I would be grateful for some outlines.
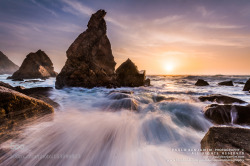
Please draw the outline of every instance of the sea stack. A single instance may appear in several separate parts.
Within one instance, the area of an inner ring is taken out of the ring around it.
[[[145,71],[139,72],[137,66],[129,59],[128,59],[117,68],[116,73],[117,77],[116,80],[119,86],[134,87],[143,86],[145,83]]]
[[[94,14],[92,14],[87,26],[87,30],[80,34],[71,45],[66,52],[67,56],[67,60],[64,66],[61,71],[58,75],[56,79],[56,88],[59,89],[69,86],[70,87],[85,87],[89,88],[101,86],[109,86],[113,84],[115,78],[114,74],[116,62],[114,61],[114,57],[112,53],[111,46],[110,42],[106,34],[107,27],[104,17],[107,13],[103,10],[99,10]]]
[[[48,56],[44,51],[39,50],[35,53],[30,53],[27,55],[18,71],[17,71],[10,77],[7,78],[11,79],[27,79],[42,78],[55,77],[57,74],[54,70],[53,64]]]
[[[17,71],[19,67],[10,60],[9,59],[9,58],[0,51],[0,74],[12,74],[16,71]]]

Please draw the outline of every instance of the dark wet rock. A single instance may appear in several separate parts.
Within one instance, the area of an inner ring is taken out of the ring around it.
[[[201,149],[214,149],[212,150],[219,149],[240,149],[241,152],[243,148],[244,150],[245,160],[243,163],[235,162],[231,162],[233,161],[228,162],[228,165],[250,165],[250,161],[245,159],[249,159],[250,155],[250,129],[233,127],[211,127],[201,141]],[[218,155],[221,156],[221,155],[222,154]]]
[[[109,99],[113,99],[117,100],[125,98],[131,98],[131,95],[126,93],[114,92],[112,94],[111,92],[108,96]]]
[[[10,89],[15,90],[15,88],[7,83],[5,83],[1,81],[0,82],[0,86],[5,87]]]
[[[63,68],[56,78],[56,88],[59,89],[67,86],[72,87],[85,87],[89,88],[101,86],[105,87],[114,85],[114,75],[115,67],[116,63],[112,54],[111,45],[109,40],[106,34],[106,23],[104,19],[106,12],[103,10],[99,10],[94,14],[93,13],[89,21],[87,30],[80,34],[76,39],[71,45],[67,51],[67,60]]]
[[[250,79],[248,79],[248,80],[245,84],[244,89],[243,87],[243,91],[250,91]]]
[[[12,74],[16,71],[17,71],[19,67],[10,60],[9,60],[7,56],[5,55],[0,51],[0,74]]]
[[[112,110],[119,111],[123,109],[125,109],[133,111],[138,111],[139,106],[138,101],[132,98],[123,98],[119,100],[113,100],[107,107],[108,110]]]
[[[235,82],[233,83],[242,84],[246,84],[243,82]]]
[[[201,96],[200,95],[199,100],[203,102],[207,101],[221,103],[227,104],[238,103],[242,104],[246,103],[246,102],[240,99],[238,99],[233,97],[217,94],[213,94],[215,95]]]
[[[46,103],[42,101],[25,95],[16,91],[0,86],[0,121],[0,125],[1,131],[12,128],[13,127],[17,125],[23,121],[30,118],[39,116],[51,113],[54,111],[53,107]]]
[[[218,83],[218,85],[227,86],[234,86],[232,81],[226,81]]]
[[[209,85],[208,82],[201,79],[197,79],[199,80],[194,84],[197,86],[208,86]]]
[[[210,119],[213,122],[217,124],[229,124],[229,123],[249,125],[250,123],[250,106],[230,105],[221,105],[213,104],[206,107],[204,113],[206,118]]]
[[[49,104],[55,108],[56,108],[60,105],[54,101],[53,100],[49,98],[50,94],[50,92],[54,89],[51,87],[34,87],[36,88],[21,89],[17,90],[20,92],[31,97],[41,100]]]
[[[116,71],[117,77],[117,79],[116,80],[119,86],[132,87],[136,87],[145,85],[145,72],[144,70],[141,74],[138,70],[136,65],[129,59],[128,59],[118,67]]]
[[[109,94],[113,93],[114,92],[122,93],[127,94],[133,94],[134,92],[133,91],[125,90],[112,90],[112,92],[111,90]]]
[[[151,79],[147,78],[144,83],[145,86],[150,86],[151,84],[150,85],[150,80]]]
[[[15,78],[17,79],[12,79],[12,81],[24,81],[24,79],[20,78]],[[11,79],[13,77],[9,77],[6,79]]]
[[[160,95],[156,95],[152,97],[153,101],[156,102],[160,102],[168,99],[166,96]]]
[[[21,86],[17,86],[13,89],[20,92],[21,91],[25,89],[25,87]]]
[[[36,53],[30,53],[27,55],[18,71],[17,71],[10,77],[8,78],[13,79],[27,79],[42,78],[55,77],[57,74],[54,70],[53,64],[47,54],[39,49]]]

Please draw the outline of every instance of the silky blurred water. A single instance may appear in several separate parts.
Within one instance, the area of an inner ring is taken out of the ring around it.
[[[186,152],[179,150],[199,149],[201,140],[212,124],[205,118],[202,111],[210,102],[203,103],[198,100],[199,95],[218,94],[229,95],[250,102],[250,93],[242,91],[244,84],[236,83],[234,87],[218,86],[218,82],[227,81],[241,82],[245,83],[250,76],[149,76],[152,86],[148,87],[108,89],[104,88],[95,88],[91,89],[81,88],[67,88],[60,90],[53,89],[50,97],[61,105],[55,111],[53,119],[48,120],[45,116],[37,122],[26,126],[19,137],[8,141],[0,145],[4,149],[10,149],[0,159],[2,165],[61,165],[112,166],[120,166],[189,165],[216,165],[216,163],[203,162],[198,163],[197,160],[203,160],[201,155],[186,151]],[[27,88],[34,87],[54,87],[55,78],[44,80],[36,79],[40,82],[31,82],[6,80],[8,75],[1,75],[0,80],[15,86],[23,86]],[[204,87],[193,86],[199,77],[209,82],[210,86]],[[133,93],[120,94],[119,91],[132,91]],[[157,102],[157,97],[164,97],[164,100]],[[10,148],[12,147],[22,147],[20,148]]]

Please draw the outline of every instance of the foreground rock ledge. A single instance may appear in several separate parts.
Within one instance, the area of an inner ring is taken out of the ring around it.
[[[23,121],[30,118],[39,116],[47,114],[54,112],[54,111],[53,107],[46,103],[40,100],[34,99],[36,98],[29,97],[23,94],[13,90],[0,86],[0,132],[4,130],[12,128],[12,127],[16,126]]]
[[[20,80],[24,79],[45,78],[52,77],[56,77],[57,73],[54,70],[53,64],[48,56],[44,51],[39,50],[35,53],[30,53],[27,55],[18,71],[17,71],[10,77],[7,78],[9,79]]]
[[[60,89],[66,86],[73,87],[85,87],[90,88],[98,86],[110,86],[114,81],[114,75],[115,67],[116,63],[112,54],[111,45],[109,40],[106,34],[106,23],[104,19],[106,12],[103,10],[99,10],[94,14],[92,15],[88,23],[88,27],[86,31],[80,34],[76,39],[71,45],[67,51],[67,60],[64,67],[59,74],[56,79],[56,88]]]
[[[201,141],[201,149],[240,149],[240,150],[244,149],[245,157],[246,158],[244,159],[249,159],[250,155],[250,129],[233,127],[211,127],[204,137]],[[242,165],[249,165],[250,161],[248,160],[244,160],[246,161],[244,163],[234,162],[230,162],[227,164]]]

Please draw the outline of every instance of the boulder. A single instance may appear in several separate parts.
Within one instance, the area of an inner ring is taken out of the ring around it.
[[[111,45],[109,40],[106,34],[106,23],[104,19],[106,12],[103,10],[99,10],[94,14],[92,14],[87,26],[87,30],[80,34],[71,45],[67,51],[67,60],[64,66],[61,71],[58,75],[56,79],[56,88],[60,89],[64,87],[85,87],[89,88],[101,86],[111,86],[113,83],[115,78],[114,75],[115,67],[116,63],[112,54]]]
[[[239,99],[232,97],[218,94],[214,94],[212,95],[205,96],[201,96],[200,95],[199,100],[203,102],[207,101],[221,103],[227,104],[238,103],[242,104],[246,103],[246,102],[240,99]]]
[[[248,79],[248,80],[245,84],[244,89],[243,87],[243,91],[250,91],[250,79]]]
[[[36,98],[29,97],[23,94],[13,90],[0,86],[0,131],[7,129],[9,129],[20,124],[25,120],[30,118],[39,116],[51,113],[54,111],[53,107],[46,103],[40,100],[34,99]]]
[[[206,118],[210,119],[210,120],[216,124],[227,124],[231,123],[245,125],[249,125],[250,123],[250,106],[230,105],[221,105],[213,104],[206,107],[204,113]]]
[[[0,74],[12,74],[16,71],[17,71],[19,67],[10,60],[9,59],[9,58],[0,51]]]
[[[226,81],[218,83],[218,85],[227,86],[234,86],[232,81]]]
[[[36,53],[30,53],[27,55],[18,71],[17,71],[10,77],[7,78],[17,80],[27,79],[42,78],[55,77],[57,74],[54,70],[53,64],[47,54],[39,49]]]
[[[244,150],[244,155],[243,153],[236,155],[239,156],[245,156],[245,159],[243,163],[234,161],[223,161],[228,163],[226,164],[229,165],[248,165],[250,164],[250,160],[248,160],[250,156],[250,129],[234,127],[211,127],[201,141],[201,149],[212,149],[214,153],[215,149],[239,149],[241,153],[243,148]],[[220,154],[216,156],[226,156],[221,154],[221,152],[219,152]],[[225,155],[228,156],[230,155]]]
[[[131,98],[131,94],[118,92],[113,92],[109,94],[108,97],[110,99],[119,100],[120,99],[127,98]]]
[[[142,86],[145,85],[145,71],[144,71],[140,73],[138,70],[136,65],[129,59],[128,59],[117,68],[116,73],[117,77],[116,80],[119,86],[134,87]]]
[[[107,104],[106,109],[109,110],[119,111],[123,109],[129,110],[132,111],[136,111],[137,113],[139,106],[139,104],[137,100],[132,98],[121,98],[123,99],[114,100]]]
[[[195,86],[208,86],[209,85],[208,82],[202,79],[198,79],[198,80],[195,84]]]
[[[159,102],[170,99],[163,95],[155,95],[153,96],[152,97],[153,101],[155,102]]]
[[[150,86],[151,84],[150,85],[150,80],[151,79],[147,78],[144,83],[145,86]]]

